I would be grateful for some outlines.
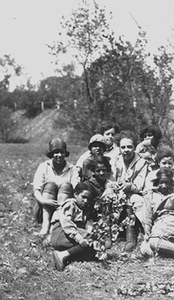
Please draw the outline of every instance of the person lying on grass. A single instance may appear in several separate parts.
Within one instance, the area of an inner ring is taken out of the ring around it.
[[[49,150],[46,155],[50,159],[41,163],[38,168],[34,176],[34,183],[33,181],[34,189],[34,194],[36,201],[34,207],[34,213],[35,217],[38,222],[42,222],[42,227],[39,233],[40,236],[44,236],[49,232],[50,226],[50,222],[53,212],[68,198],[72,196],[73,192],[73,188],[77,183],[75,176],[75,168],[73,165],[66,161],[66,159],[69,155],[69,151],[67,151],[67,147],[66,142],[59,138],[55,138],[50,141],[49,146]],[[40,219],[39,216],[39,211],[40,213]]]
[[[63,271],[66,265],[73,260],[79,259],[82,255],[84,259],[90,256],[93,258],[95,257],[95,251],[92,246],[90,246],[88,241],[88,237],[92,228],[92,217],[93,205],[92,194],[89,186],[85,183],[80,182],[76,186],[74,190],[74,196],[65,200],[57,214],[57,217],[51,231],[51,244],[54,249],[53,253],[53,257],[56,267],[58,271]]]
[[[146,195],[144,203],[144,217],[143,221],[144,231],[144,241],[141,246],[141,252],[144,256],[149,257],[155,254],[166,256],[170,256],[174,257],[174,187],[173,174],[172,170],[166,169],[162,169],[158,171],[157,176],[156,182],[154,184],[154,188]]]

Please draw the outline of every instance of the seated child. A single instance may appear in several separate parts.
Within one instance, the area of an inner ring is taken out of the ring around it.
[[[76,164],[76,170],[79,177],[79,181],[83,181],[87,180],[92,176],[93,172],[91,168],[91,164],[95,159],[96,161],[97,157],[103,156],[107,157],[107,158],[110,163],[112,162],[112,167],[111,165],[112,172],[112,176],[114,176],[115,165],[113,163],[114,160],[114,163],[118,155],[117,156],[112,153],[112,157],[109,156],[108,151],[107,153],[105,152],[106,148],[105,140],[103,136],[100,134],[94,134],[96,135],[92,136],[89,142],[88,147],[89,150],[82,155],[78,160]]]
[[[166,145],[163,145],[157,152],[156,157],[156,161],[157,169],[152,171],[148,173],[146,179],[145,184],[145,188],[146,190],[151,189],[153,188],[154,182],[157,178],[156,175],[160,169],[165,169],[172,170],[174,165],[174,153],[173,149]]]
[[[107,256],[106,250],[111,248],[113,235],[112,234],[113,224],[117,224],[119,218],[117,212],[118,214],[118,207],[116,207],[116,202],[117,198],[111,186],[116,183],[108,178],[108,174],[111,174],[111,166],[106,156],[101,156],[96,159],[93,163],[92,169],[94,174],[85,182],[90,185],[92,191],[94,202],[94,210],[96,213],[96,222],[93,223],[93,228],[91,233],[90,240],[94,242],[95,246],[94,247],[97,252],[96,255],[100,260],[105,259]]]
[[[84,257],[88,257],[90,255],[95,256],[95,252],[92,246],[89,245],[87,238],[91,228],[92,224],[91,218],[92,196],[89,186],[85,183],[81,183],[83,182],[77,184],[74,190],[74,197],[66,200],[58,212],[57,219],[52,229],[51,236],[51,244],[54,249],[53,253],[53,257],[57,270],[62,271],[65,267],[68,261],[74,260],[81,255]]]
[[[94,199],[96,199],[100,197],[103,193],[105,190],[108,183],[114,179],[111,172],[111,166],[109,162],[107,157],[103,156],[99,156],[98,158],[94,159],[91,163],[90,168],[92,171],[92,175],[85,182],[89,183],[92,189]]]
[[[141,249],[142,254],[146,256],[152,256],[154,252],[161,255],[170,256],[174,256],[174,208],[173,177],[173,171],[166,169],[161,169],[157,174],[156,187],[154,187],[155,191],[151,190],[145,199],[144,206],[144,217],[143,222],[145,235],[144,238],[145,242],[143,242]]]
[[[106,145],[105,145],[103,136],[99,134],[96,134],[90,139],[88,147],[90,152],[90,156],[83,160],[81,170],[79,166],[78,167],[78,162],[76,165],[76,169],[81,171],[80,172],[81,176],[81,180],[84,181],[91,177],[93,173],[91,166],[94,160],[97,159],[98,156],[103,156],[106,148]],[[108,156],[108,160],[110,159]]]
[[[157,126],[152,125],[148,125],[140,132],[140,136],[141,142],[137,145],[136,150],[136,152],[140,154],[140,156],[144,158],[148,163],[149,169],[151,171],[155,169],[156,169],[156,164],[155,157],[156,159],[156,154],[161,137],[162,139],[162,134],[160,128]]]

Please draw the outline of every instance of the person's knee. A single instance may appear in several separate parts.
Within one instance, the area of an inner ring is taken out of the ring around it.
[[[151,247],[153,251],[156,251],[158,249],[160,241],[160,238],[156,237],[158,238],[154,237],[151,237],[149,240],[150,247]]]
[[[54,234],[55,233],[51,234],[51,246],[56,250],[60,250],[59,243],[59,241],[56,235]]]
[[[63,194],[67,195],[68,198],[73,196],[73,187],[71,183],[69,182],[68,182],[61,184],[61,185],[59,189],[59,194]]]
[[[53,182],[47,182],[44,186],[42,191],[42,195],[47,198],[47,196],[50,200],[50,198],[53,199],[57,199],[58,190],[58,186]]]

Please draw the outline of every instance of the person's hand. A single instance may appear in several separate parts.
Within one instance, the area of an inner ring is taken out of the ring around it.
[[[131,183],[124,181],[123,181],[119,183],[117,189],[118,191],[122,190],[124,192],[128,192],[131,188]]]
[[[123,189],[124,186],[124,182],[119,182],[121,183],[117,184],[117,189],[118,191]]]
[[[81,239],[79,242],[80,246],[83,248],[85,248],[89,246],[89,244],[87,240],[85,239]]]
[[[129,182],[124,182],[122,189],[125,193],[130,191],[131,187],[131,183]]]
[[[88,233],[91,233],[93,228],[93,221],[92,220],[88,220],[86,224],[85,228]]]
[[[152,138],[148,138],[146,139],[141,142],[143,146],[147,147],[151,145]]]
[[[46,199],[42,197],[41,204],[43,205],[47,205],[55,207],[59,206],[58,205],[58,204],[57,200],[51,199]]]

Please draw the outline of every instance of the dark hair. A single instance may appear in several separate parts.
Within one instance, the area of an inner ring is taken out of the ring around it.
[[[174,151],[168,146],[164,146],[160,148],[157,153],[156,158],[157,163],[158,163],[165,157],[172,157],[170,158],[174,159]]]
[[[119,133],[120,131],[120,127],[117,123],[105,121],[104,121],[100,124],[99,133],[103,135],[105,131],[109,130],[113,128],[115,131],[115,133]]]
[[[128,130],[122,130],[120,133],[119,141],[119,145],[120,145],[120,141],[124,138],[131,139],[133,142],[135,148],[137,145],[137,138],[136,136],[132,131]]]
[[[154,181],[154,186],[158,186],[161,182],[163,179],[164,181],[169,180],[172,186],[173,182],[173,171],[171,170],[166,169],[162,169],[158,171],[156,175],[156,179]]]
[[[91,191],[88,184],[84,183],[85,182],[81,182],[79,183],[75,186],[74,193],[78,194],[77,195],[84,191],[85,190],[89,191],[91,194]]]
[[[111,167],[110,162],[109,163],[110,158],[106,156],[98,156],[97,158],[92,161],[91,168],[91,169],[94,173],[98,164],[103,164],[106,168],[107,172],[110,172],[111,171]]]
[[[46,153],[46,156],[50,158],[50,159],[53,158],[54,154],[57,150],[61,150],[61,151],[65,152],[65,156],[68,157],[69,155],[69,151],[67,151],[67,145],[65,141],[60,138],[56,138],[52,139],[49,143],[49,149]]]
[[[155,125],[146,125],[148,126],[144,127],[140,133],[140,138],[142,142],[144,138],[144,134],[147,133],[151,133],[154,137],[153,141],[152,139],[152,144],[156,149],[159,144],[159,142],[162,137],[162,133],[159,127]]]

